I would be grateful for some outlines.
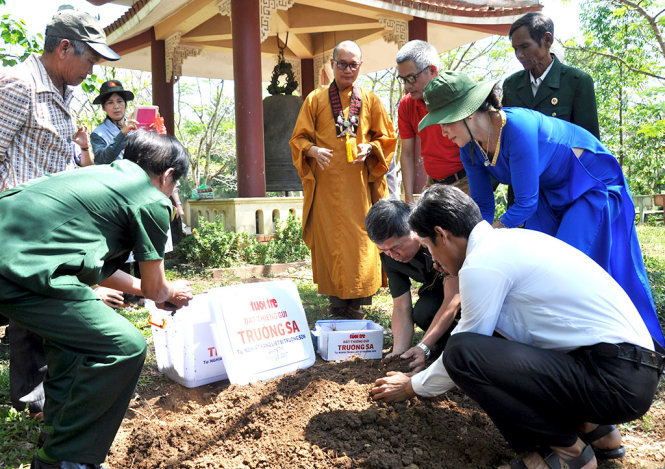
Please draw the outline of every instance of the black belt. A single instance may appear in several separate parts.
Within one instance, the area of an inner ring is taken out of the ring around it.
[[[466,176],[466,173],[464,169],[463,169],[458,172],[450,176],[440,180],[432,179],[434,183],[451,184],[452,184],[460,180]]]
[[[588,347],[592,352],[598,356],[610,358],[617,358],[635,363],[636,365],[641,364],[658,370],[662,375],[665,364],[665,356],[659,353],[633,344],[625,343],[614,344],[606,343],[601,343]]]

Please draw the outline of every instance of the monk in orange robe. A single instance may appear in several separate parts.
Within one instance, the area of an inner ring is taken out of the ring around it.
[[[396,135],[388,114],[378,97],[354,84],[359,74],[362,56],[358,45],[351,41],[343,41],[335,47],[331,63],[334,73],[334,80],[329,87],[319,88],[308,95],[300,111],[290,143],[293,160],[303,184],[304,193],[303,216],[303,239],[311,251],[313,280],[318,286],[319,293],[329,295],[332,315],[358,319],[364,317],[359,306],[371,303],[371,298],[381,285],[381,267],[378,249],[367,236],[364,220],[369,209],[374,202],[387,196],[386,173],[393,157],[396,144]]]

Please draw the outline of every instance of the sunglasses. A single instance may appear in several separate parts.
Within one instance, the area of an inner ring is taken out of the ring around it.
[[[413,85],[416,81],[419,76],[425,71],[429,69],[429,65],[415,74],[410,74],[404,77],[398,75],[397,78],[402,84],[403,85],[407,83],[411,85]]]
[[[335,60],[336,67],[340,70],[345,70],[349,67],[351,71],[357,71],[360,67],[362,64],[362,62],[358,63],[354,62],[350,63],[347,63],[343,61],[337,61]]]

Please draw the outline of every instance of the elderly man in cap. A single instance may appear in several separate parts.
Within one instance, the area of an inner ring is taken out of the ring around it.
[[[99,22],[88,14],[72,10],[62,10],[55,15],[46,28],[43,55],[33,54],[24,62],[0,73],[0,181],[0,192],[41,176],[74,168],[76,164],[84,165],[92,164],[86,127],[76,126],[69,109],[73,94],[71,87],[79,85],[92,71],[92,67],[102,59],[115,60],[121,58],[105,44],[106,37]],[[7,334],[10,344],[10,396],[13,405],[22,410],[28,404],[32,412],[41,412],[44,400],[42,385],[46,367],[41,338],[10,322]]]

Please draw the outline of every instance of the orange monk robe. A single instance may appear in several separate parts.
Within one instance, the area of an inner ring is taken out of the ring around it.
[[[313,281],[318,284],[319,293],[346,299],[361,298],[373,295],[381,285],[381,267],[379,253],[375,245],[367,236],[364,219],[372,204],[387,195],[385,175],[393,157],[397,140],[390,118],[378,97],[372,92],[361,90],[362,101],[356,143],[371,143],[372,151],[363,164],[352,164],[347,162],[345,138],[337,138],[329,96],[329,87],[324,87],[314,91],[307,96],[300,111],[290,143],[292,150],[293,162],[303,183],[304,196],[303,211],[303,239],[311,251],[313,276]],[[312,145],[333,150],[333,156],[328,167],[322,171],[314,158],[307,158],[306,153]],[[344,115],[348,117],[352,87],[340,92]],[[357,146],[353,145],[355,158]]]

